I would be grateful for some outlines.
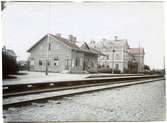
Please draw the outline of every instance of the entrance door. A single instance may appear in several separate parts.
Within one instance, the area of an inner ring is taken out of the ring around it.
[[[87,70],[87,64],[88,64],[85,60],[83,63],[83,70]]]
[[[116,64],[116,70],[119,70],[119,64]]]

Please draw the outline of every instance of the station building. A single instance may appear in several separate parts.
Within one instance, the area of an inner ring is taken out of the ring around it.
[[[46,69],[46,62],[47,64],[49,73],[50,72],[60,72],[67,71],[73,73],[81,73],[86,71],[91,72],[97,72],[98,58],[98,52],[92,48],[91,48],[85,43],[80,47],[76,44],[77,40],[73,35],[69,35],[69,39],[66,39],[61,36],[61,34],[55,34],[57,35],[49,34],[48,34],[43,37],[36,43],[30,48],[26,51],[30,53],[29,61],[30,63],[30,71],[45,71]]]

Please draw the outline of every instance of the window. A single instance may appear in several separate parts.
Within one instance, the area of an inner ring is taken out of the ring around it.
[[[55,66],[59,65],[59,60],[57,56],[55,59],[54,57],[54,64]]]
[[[48,60],[48,63],[47,61],[49,67],[50,63]]]
[[[55,47],[55,49],[60,49],[60,45],[58,43]]]
[[[49,42],[49,52],[51,49],[51,44]]]
[[[80,58],[80,66],[83,66],[83,58]]]
[[[75,63],[75,59],[73,57],[72,62],[72,67],[74,67]]]
[[[70,60],[67,56],[65,59],[65,69],[68,70],[69,70],[70,64]]]
[[[106,56],[107,60],[109,59],[109,55]]]
[[[34,59],[31,59],[30,61],[30,65],[33,66],[34,64]]]
[[[115,56],[115,60],[121,60],[121,55],[123,54],[119,53],[121,54],[117,53]]]
[[[42,66],[42,60],[39,60],[39,66]]]

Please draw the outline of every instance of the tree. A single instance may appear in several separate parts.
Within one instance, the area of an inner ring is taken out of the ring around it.
[[[150,67],[148,65],[144,65],[144,71],[150,71]]]
[[[3,11],[5,9],[6,5],[6,1],[1,1],[1,11]]]

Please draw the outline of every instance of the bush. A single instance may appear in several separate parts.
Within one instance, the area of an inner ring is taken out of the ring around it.
[[[128,73],[128,69],[124,68],[123,71],[123,73]]]
[[[119,74],[122,72],[119,70],[114,70],[114,73]]]
[[[101,68],[101,65],[98,65],[98,68]]]
[[[110,68],[101,68],[97,70],[99,71],[97,72],[106,73],[112,73],[112,69]]]

